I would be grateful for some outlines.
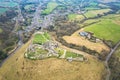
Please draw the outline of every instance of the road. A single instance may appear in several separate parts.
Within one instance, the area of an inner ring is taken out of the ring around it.
[[[114,53],[120,44],[120,40],[113,49],[112,48],[109,54],[106,58],[105,62],[108,62],[113,53]]]
[[[106,80],[110,80],[111,71],[110,70],[108,63],[109,60],[116,50],[120,45],[120,40],[112,50],[111,48],[111,50],[107,57],[106,56],[105,65],[107,69],[107,73],[108,71],[106,78]]]
[[[2,67],[2,66],[6,60],[7,60],[17,52],[22,46],[23,44],[22,39],[19,35],[19,41],[17,45],[11,53],[10,51],[10,55],[4,60],[0,63],[0,67]],[[17,33],[20,35],[22,34]]]
[[[13,55],[15,54],[13,53],[17,53],[15,52],[21,48],[23,44],[23,40],[22,37],[23,31],[19,31],[16,30],[18,29],[19,25],[19,21],[23,21],[24,19],[21,13],[21,10],[18,4],[18,17],[17,15],[15,26],[13,30],[12,29],[12,33],[15,33],[16,35],[16,31],[17,31],[18,37],[18,42],[15,48],[10,52],[8,57],[4,60],[2,60],[4,61],[0,63],[0,68],[3,64],[3,63]]]

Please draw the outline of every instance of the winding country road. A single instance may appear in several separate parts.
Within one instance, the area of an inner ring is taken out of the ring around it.
[[[106,78],[106,80],[110,80],[111,71],[110,70],[108,63],[109,60],[116,50],[120,45],[120,40],[112,50],[111,48],[111,50],[107,57],[106,56],[105,65],[107,69],[107,73],[108,71]]]
[[[111,48],[111,51],[108,56],[107,56],[105,61],[108,62],[110,58],[115,51],[118,47],[120,44],[120,40],[112,50]]]

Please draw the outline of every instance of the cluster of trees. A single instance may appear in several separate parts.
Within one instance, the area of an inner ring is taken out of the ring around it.
[[[0,62],[1,64],[2,60],[6,58],[7,56],[7,54],[2,51],[0,51]]]
[[[8,11],[4,14],[2,15],[0,15],[0,27],[3,31],[4,32],[0,33],[0,42],[1,40],[0,49],[0,62],[7,57],[7,53],[12,49],[14,48],[14,46],[16,43],[18,39],[16,34],[14,32],[12,35],[11,31],[13,30],[15,24],[16,23],[11,20],[11,19],[15,17],[17,14],[15,11],[16,10],[12,10],[12,9]]]
[[[7,21],[8,21],[13,18],[17,15],[17,11],[16,13],[15,10],[11,9],[12,10],[5,11],[7,12],[2,15],[0,15],[0,22],[5,23]]]

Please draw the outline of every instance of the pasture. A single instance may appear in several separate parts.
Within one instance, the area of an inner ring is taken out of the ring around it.
[[[119,19],[120,15],[110,15],[108,16],[102,17],[100,20],[100,22],[92,25],[90,25],[84,28],[84,30],[90,32],[94,33],[94,36],[99,38],[102,39],[114,41],[113,42],[115,45],[120,39],[120,22],[119,24],[120,20],[120,17]]]
[[[84,16],[77,14],[69,14],[68,17],[69,20],[72,21],[76,20],[80,20],[84,19]]]
[[[101,9],[99,10],[93,10],[87,11],[84,15],[88,18],[97,17],[99,15],[104,15],[104,13],[106,13],[112,10],[110,9]]]
[[[49,14],[59,5],[55,2],[50,2],[47,4],[47,8],[41,13],[44,14]]]

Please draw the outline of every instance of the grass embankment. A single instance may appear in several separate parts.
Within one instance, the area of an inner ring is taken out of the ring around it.
[[[75,52],[71,52],[67,51],[66,54],[65,58],[66,56],[66,58],[70,57],[74,58],[79,57],[83,57],[83,55],[74,53]]]
[[[101,80],[106,76],[103,76],[105,72],[105,67],[102,62],[99,61],[94,58],[90,57],[88,62],[73,62],[69,63],[69,62],[63,59],[49,58],[50,59],[40,60],[35,60],[37,61],[31,60],[27,60],[29,59],[24,58],[24,53],[31,42],[29,40],[29,42],[22,46],[23,47],[19,50],[12,56],[6,61],[0,69],[0,80],[25,80],[23,79],[30,80],[41,80],[39,79],[46,80]]]
[[[94,36],[99,38],[102,39],[114,41],[113,42],[115,45],[120,39],[120,35],[119,37],[120,33],[120,26],[119,21],[120,23],[120,17],[119,19],[120,15],[108,15],[110,16],[103,17],[99,20],[102,20],[100,22],[89,26],[85,28],[85,31],[88,31],[94,33]]]
[[[41,13],[44,14],[46,15],[51,13],[58,5],[56,2],[49,2],[47,5],[47,9],[46,9]]]

